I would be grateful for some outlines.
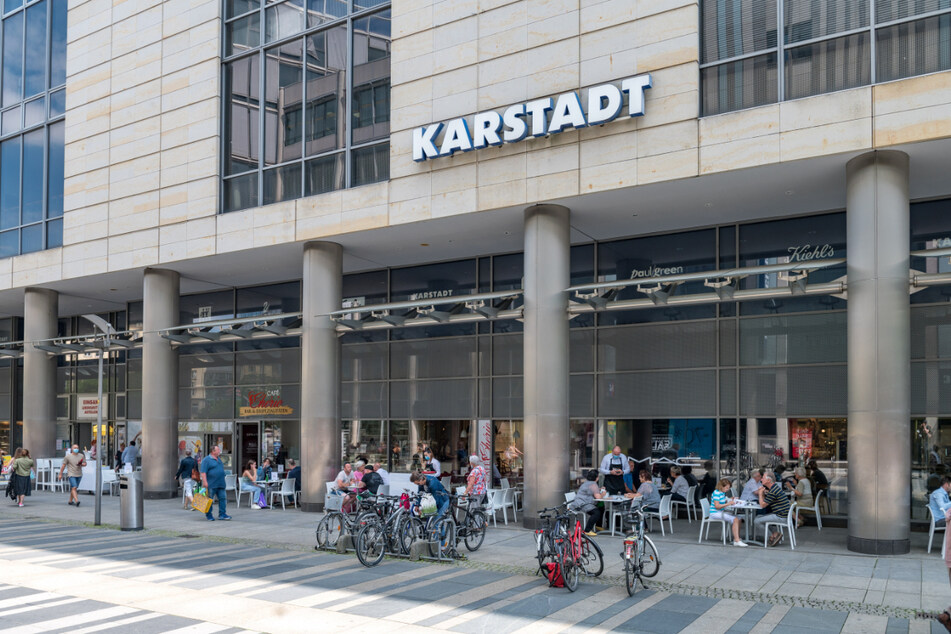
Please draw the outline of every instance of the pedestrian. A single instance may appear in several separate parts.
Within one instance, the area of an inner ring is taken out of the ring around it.
[[[140,455],[140,453],[136,445],[136,441],[134,439],[122,453],[121,460],[127,471],[134,471],[136,462]]]
[[[218,520],[232,520],[231,516],[227,515],[226,510],[227,505],[225,471],[223,465],[219,459],[221,449],[219,445],[214,445],[209,454],[202,460],[200,472],[202,483],[206,490],[209,498],[213,499],[217,498],[218,504]],[[207,521],[215,521],[210,507],[206,514]]]
[[[82,468],[86,466],[85,455],[80,452],[78,444],[73,444],[70,453],[64,458],[60,471],[58,475],[58,479],[62,479],[63,472],[66,471],[70,487],[70,491],[68,504],[78,506],[81,504],[78,497],[78,487],[83,475]]]
[[[34,465],[34,461],[31,457],[28,449],[21,448],[17,448],[15,452],[14,457],[9,464],[9,476],[10,480],[8,485],[7,494],[11,499],[15,499],[14,503],[19,507],[24,507],[24,497],[29,495],[31,484],[31,471]]]

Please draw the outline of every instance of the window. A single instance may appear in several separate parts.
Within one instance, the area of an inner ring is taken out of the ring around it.
[[[390,12],[385,3],[373,0],[288,0],[225,0],[223,87],[223,212],[232,211],[389,179],[390,53],[391,37]]]
[[[899,2],[895,0],[704,0],[702,7],[701,83],[702,87],[702,115],[709,115],[939,71],[951,68],[951,3],[946,0],[921,0],[914,2]]]
[[[0,74],[2,85],[0,92],[0,258],[62,246],[64,156],[65,56],[67,0],[39,0],[20,6],[5,6],[9,11],[2,21],[2,36]],[[34,54],[42,50],[47,54]]]

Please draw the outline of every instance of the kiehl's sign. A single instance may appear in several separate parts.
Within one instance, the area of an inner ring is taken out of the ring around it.
[[[619,85],[605,84],[590,88],[584,106],[577,92],[566,92],[554,98],[550,97],[513,105],[500,114],[496,111],[479,112],[473,116],[471,130],[467,118],[458,118],[417,128],[413,132],[413,160],[419,162],[429,159],[449,156],[458,151],[464,152],[521,141],[529,135],[539,137],[559,133],[571,128],[578,129],[610,122],[621,116],[625,94],[628,102],[627,117],[643,116],[645,109],[644,91],[652,86],[651,74],[643,74],[620,81]]]

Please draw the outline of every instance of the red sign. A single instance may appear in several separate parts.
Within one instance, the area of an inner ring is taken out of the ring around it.
[[[792,438],[792,457],[797,459],[811,457],[813,439],[811,430],[804,427],[797,427],[793,429]]]
[[[268,390],[264,391],[259,391],[249,392],[247,396],[248,404],[247,406],[239,408],[239,416],[280,415],[288,415],[293,414],[293,408],[284,405],[279,390]]]

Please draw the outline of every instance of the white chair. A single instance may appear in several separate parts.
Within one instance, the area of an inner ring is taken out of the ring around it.
[[[493,526],[497,526],[497,519],[496,517],[497,511],[502,509],[503,495],[503,491],[500,489],[487,489],[487,503],[486,512],[491,514],[491,518],[493,522]]]
[[[378,487],[377,491],[377,495],[386,496],[390,495],[390,485],[383,484]]]
[[[466,490],[466,486],[459,486],[455,488],[455,493],[458,497],[459,496],[465,495]]]
[[[240,492],[236,485],[236,476],[233,474],[225,474],[225,481],[226,485],[225,490],[226,500],[229,491],[235,491],[236,506],[240,507]]]
[[[286,506],[285,503],[287,498],[290,497],[293,505],[295,502],[295,480],[292,478],[286,478],[281,481],[281,485],[279,489],[271,489],[269,497],[269,504],[273,509],[275,496],[279,497],[282,504],[282,510],[286,510]]]
[[[710,525],[715,522],[721,523],[721,533],[722,543],[726,545],[726,521],[720,518],[711,518],[710,503],[706,498],[700,500],[702,517],[701,521],[700,532],[698,539],[698,543],[702,542],[704,535],[704,526],[706,526],[706,538],[709,539],[709,535]]]
[[[327,481],[329,482],[325,482],[326,491],[326,495],[330,495],[336,488],[336,482],[334,481]]]
[[[929,503],[928,505],[926,505],[931,517],[931,524],[929,532],[929,539],[927,552],[930,554],[932,547],[932,542],[935,532],[941,532],[946,531],[946,526],[938,526],[938,521],[942,520],[945,518],[936,516],[932,508]]]
[[[443,486],[447,491],[451,489],[451,476],[445,476],[440,479],[440,481]]]
[[[632,498],[623,502],[611,504],[608,519],[608,523],[612,537],[615,533],[615,523],[619,524],[619,530],[623,531],[623,522],[624,518],[630,511],[634,501]]]
[[[501,488],[503,489],[507,489],[511,488],[510,485],[509,480],[506,478],[502,478],[501,481]]]
[[[574,492],[567,492],[564,494],[565,498],[565,502],[567,503],[571,503],[576,497],[576,493]]]
[[[785,519],[778,521],[772,521],[764,523],[764,547],[766,547],[768,539],[770,526],[776,526],[785,537],[785,530],[789,530],[789,539],[791,551],[795,549],[796,541],[795,531],[796,529],[796,522],[795,518],[798,514],[798,505],[793,503],[790,508]]]
[[[683,505],[686,507],[688,519],[688,523],[692,523],[692,515],[695,515],[696,509],[694,499],[695,501],[695,496],[696,486],[690,486],[685,501],[671,500],[671,511],[676,514],[677,505]]]
[[[492,513],[493,525],[496,525],[496,513],[501,510],[503,513],[503,518],[506,525],[508,524],[507,511],[510,507],[513,512],[513,520],[516,519],[514,505],[514,489],[497,489],[488,491],[489,497],[489,507],[487,511]]]
[[[825,491],[820,490],[814,499],[814,506],[808,507],[799,507],[797,503],[796,518],[798,524],[798,515],[800,510],[814,512],[816,517],[818,530],[821,531],[822,525],[821,516],[819,508],[820,499]]]
[[[59,479],[56,477],[63,463],[63,458],[54,458],[50,460],[50,467],[51,489],[54,491],[59,491],[66,492],[68,489],[68,482],[65,478]]]
[[[662,531],[662,535],[665,535],[664,528],[664,519],[669,522],[671,534],[673,534],[672,518],[671,511],[671,496],[662,496],[658,511],[644,511],[645,518],[649,519],[652,527],[652,521],[655,516],[660,520],[660,524]]]

